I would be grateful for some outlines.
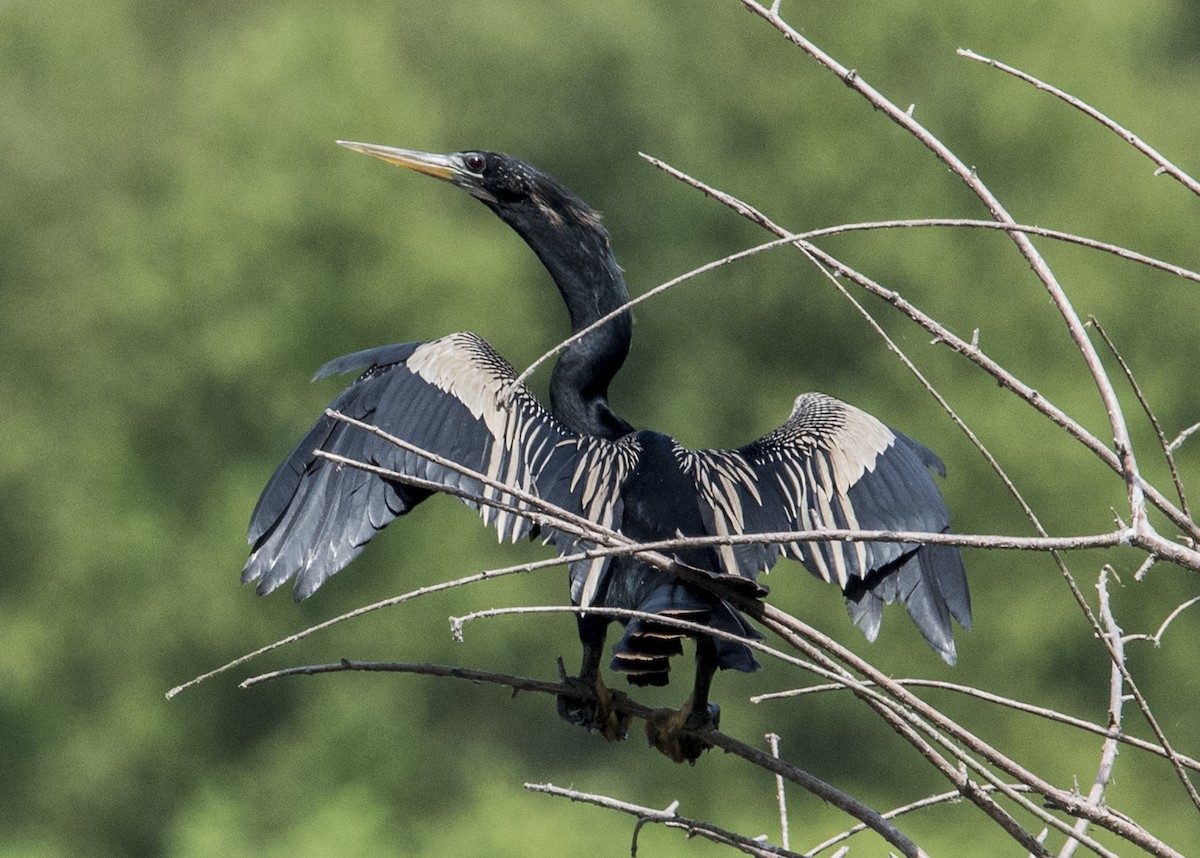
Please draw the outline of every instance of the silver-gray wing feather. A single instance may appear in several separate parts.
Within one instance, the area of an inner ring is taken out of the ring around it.
[[[458,333],[430,342],[393,345],[347,355],[324,366],[317,377],[366,368],[365,372],[334,400],[330,407],[493,480],[604,524],[618,521],[619,460],[608,441],[571,434],[546,411],[523,385],[512,389],[517,373],[488,343],[474,334]],[[248,537],[254,547],[243,572],[243,582],[258,581],[258,592],[267,593],[294,578],[296,600],[305,598],[359,554],[376,533],[434,492],[326,460],[313,452],[317,449],[504,503],[516,511],[469,502],[505,541],[530,536],[534,521],[519,513],[530,506],[518,497],[324,414],[271,477],[252,515]],[[549,527],[541,533],[563,553],[578,549],[581,540]],[[605,564],[599,563],[593,574],[601,575]]]
[[[944,466],[933,452],[860,410],[824,394],[810,393],[799,396],[786,423],[763,437],[736,450],[678,451],[684,467],[694,475],[706,526],[712,535],[765,533],[830,529],[948,532],[950,516],[930,471],[944,475]],[[770,568],[781,553],[804,564],[811,573],[843,590],[853,619],[871,641],[878,634],[883,604],[901,601],[928,641],[948,663],[955,659],[950,616],[969,629],[971,619],[969,595],[959,550],[947,546],[891,542],[856,542],[823,540],[729,546],[720,552],[725,571],[751,577]]]

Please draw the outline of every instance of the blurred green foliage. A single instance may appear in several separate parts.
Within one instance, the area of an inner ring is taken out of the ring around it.
[[[306,380],[325,359],[359,348],[475,329],[522,367],[563,336],[566,318],[535,258],[490,213],[460,193],[336,148],[338,137],[442,151],[474,147],[509,150],[552,172],[603,212],[634,292],[766,238],[730,212],[650,168],[636,154],[647,151],[749,201],[792,229],[899,216],[985,216],[975,200],[918,145],[732,0],[706,3],[364,2],[50,2],[0,5],[0,391],[6,440],[0,448],[0,856],[618,854],[628,847],[630,820],[522,791],[522,781],[551,781],[658,807],[681,799],[681,812],[750,834],[776,831],[772,782],[761,772],[715,754],[681,769],[633,741],[614,748],[560,722],[550,700],[431,679],[371,675],[285,681],[241,693],[229,673],[166,703],[164,690],[248,650],[345,609],[422,584],[546,554],[536,546],[502,547],[452,500],[425,504],[302,607],[238,588],[245,522],[265,478],[337,389]],[[851,3],[783,3],[793,24],[917,116],[979,171],[1018,218],[1116,242],[1196,268],[1197,202],[1123,143],[1060,103],[953,53],[967,46],[1034,72],[1108,111],[1196,173],[1200,80],[1195,4],[1155,0],[1139,3]],[[1029,532],[993,474],[853,311],[796,253],[775,252],[697,279],[639,310],[634,353],[613,394],[619,411],[695,446],[739,445],[779,422],[797,391],[819,388],[866,407],[938,449],[950,468],[945,490],[962,532]],[[960,667],[946,670],[895,610],[873,648],[847,623],[837,594],[786,563],[769,579],[776,600],[895,673],[954,679],[1104,721],[1108,669],[1052,563],[1041,556],[967,552],[978,627],[960,638]],[[825,246],[947,322],[1103,436],[1105,416],[1053,309],[1000,234],[909,232],[832,238]],[[565,576],[554,570],[441,595],[337,628],[248,668],[352,658],[437,661],[551,677],[556,653],[573,665],[579,651],[570,618],[489,620],[452,644],[444,618],[491,605],[562,602]],[[996,453],[1055,532],[1105,530],[1124,496],[1119,480],[972,369],[874,300],[866,302]],[[883,809],[947,787],[863,707],[836,695],[751,706],[746,697],[796,681],[772,665],[760,675],[720,677],[726,729],[750,741],[774,729],[789,758]],[[1081,313],[1097,315],[1123,350],[1171,436],[1198,418],[1194,369],[1200,289],[1111,258],[1041,242]],[[1092,782],[1097,741],[947,695],[935,701],[1062,785]],[[1136,644],[1131,666],[1179,750],[1200,754],[1195,704],[1196,609],[1179,618],[1159,650]],[[1118,569],[1117,615],[1130,631],[1150,631],[1196,588],[1196,575],[1162,567],[1135,585],[1136,555],[1111,551],[1070,557],[1086,589],[1103,562]],[[1111,801],[1183,849],[1200,843],[1166,763],[1124,751]],[[999,835],[962,804],[910,816],[905,829],[934,851],[962,855],[957,830]],[[792,843],[815,842],[847,823],[796,790]],[[641,855],[714,855],[720,850],[664,830],[644,830]],[[1135,420],[1144,468],[1167,486],[1150,430]],[[1180,452],[1186,475],[1198,466],[1195,441]]]

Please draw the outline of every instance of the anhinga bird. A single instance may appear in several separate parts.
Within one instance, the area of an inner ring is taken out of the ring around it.
[[[360,351],[325,364],[315,377],[365,370],[330,406],[414,445],[637,540],[845,528],[891,531],[948,532],[949,513],[929,471],[945,475],[941,460],[927,448],[854,407],[818,392],[800,395],[783,425],[737,450],[688,450],[663,433],[635,429],[609,407],[608,386],[629,353],[632,317],[627,310],[562,352],[551,375],[549,412],[516,380],[514,369],[480,337],[469,333]],[[270,478],[252,516],[243,582],[256,581],[262,595],[295,578],[295,599],[302,600],[355,557],[378,531],[434,492],[319,458],[317,449],[529,510],[519,499],[329,416],[322,416]],[[578,332],[628,301],[627,289],[598,215],[556,180],[507,154],[479,151],[438,155],[359,143],[342,143],[349,148],[448,181],[482,201],[529,244],[552,276],[567,306],[573,331]],[[871,641],[877,636],[885,603],[901,602],[929,644],[950,664],[956,659],[950,617],[970,628],[969,591],[958,549],[943,545],[825,541],[687,548],[674,552],[675,559],[756,596],[766,592],[753,582],[783,553],[844,592],[852,619]],[[705,746],[684,736],[686,729],[715,723],[719,709],[707,697],[716,668],[757,669],[750,648],[722,637],[686,634],[670,624],[628,620],[611,665],[636,685],[666,685],[671,657],[682,653],[682,638],[696,639],[696,678],[692,694],[681,710],[648,723],[647,734],[669,757],[694,761]],[[570,595],[575,605],[624,608],[688,620],[745,638],[762,637],[730,603],[627,555],[578,560],[570,565]],[[578,621],[584,656],[576,687],[589,691],[558,700],[562,716],[618,739],[628,722],[615,712],[600,669],[609,616],[584,612]],[[503,539],[514,540],[537,532],[528,517],[474,503]],[[563,530],[543,526],[539,533],[565,555],[592,544]]]

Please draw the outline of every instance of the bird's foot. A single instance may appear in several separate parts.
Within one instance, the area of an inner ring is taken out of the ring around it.
[[[649,743],[675,762],[687,762],[693,766],[702,753],[712,747],[711,743],[690,731],[719,728],[720,708],[713,702],[697,709],[690,699],[678,710],[666,708],[654,710],[646,719],[645,730]]]
[[[632,717],[620,711],[618,705],[629,699],[625,693],[608,688],[598,675],[594,683],[579,677],[567,676],[560,658],[559,665],[560,681],[578,691],[576,694],[560,694],[557,698],[557,706],[560,717],[572,724],[597,731],[610,742],[625,739]]]

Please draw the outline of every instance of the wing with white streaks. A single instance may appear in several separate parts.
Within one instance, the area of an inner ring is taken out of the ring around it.
[[[831,529],[948,532],[950,516],[930,471],[944,475],[944,465],[930,450],[858,409],[824,394],[810,393],[799,396],[787,421],[777,429],[738,450],[679,451],[682,466],[694,476],[705,526],[712,536]],[[872,640],[878,631],[883,603],[904,602],[915,622],[943,658],[954,660],[950,616],[969,628],[970,608],[965,574],[957,548],[892,542],[857,542],[826,540],[730,546],[720,552],[725,571],[751,578],[771,567],[780,553],[802,562],[812,574],[839,587],[848,597],[852,617]]]
[[[602,523],[613,522],[613,500],[617,495],[618,469],[593,468],[586,463],[610,462],[612,443],[571,434],[547,412],[524,386],[512,388],[517,373],[482,338],[463,332],[429,342],[394,345],[348,355],[326,365],[317,377],[368,367],[332,404],[331,408],[496,481]],[[295,577],[295,598],[304,599],[359,554],[378,531],[433,493],[351,467],[335,464],[315,454],[317,449],[466,492],[517,508],[513,511],[472,503],[503,540],[513,541],[530,534],[534,523],[519,512],[530,507],[523,500],[362,429],[323,415],[271,477],[254,511],[248,533],[253,549],[243,572],[243,582],[257,581],[259,593],[269,592]],[[553,527],[543,532],[561,551],[574,550],[582,543]]]

